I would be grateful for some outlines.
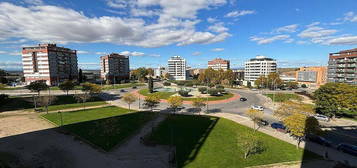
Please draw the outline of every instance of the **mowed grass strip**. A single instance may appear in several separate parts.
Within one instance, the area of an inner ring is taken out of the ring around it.
[[[263,94],[268,97],[275,102],[284,102],[290,100],[302,100],[302,99],[299,95],[292,93],[276,93],[275,95],[271,93],[267,94]]]
[[[159,92],[149,93],[149,90],[147,89],[143,89],[139,90],[139,92],[140,94],[145,96],[154,95],[158,95],[160,99],[167,99],[171,96],[177,93],[175,92]]]
[[[216,96],[208,97],[208,101],[212,101],[223,100],[231,98],[235,95],[231,93],[226,93],[228,94],[219,95],[221,96]],[[183,100],[190,101],[192,101],[197,98],[187,98],[183,97]],[[207,100],[207,98],[204,98],[202,99]]]
[[[62,113],[63,123],[64,124],[63,128],[72,133],[78,136],[88,142],[106,151],[110,151],[114,147],[121,144],[126,138],[132,135],[142,127],[145,123],[149,121],[155,117],[155,113],[143,112],[134,112],[127,109],[116,107],[110,106],[108,107],[98,108],[96,109],[84,110],[69,112]],[[56,113],[44,114],[43,117],[60,126],[61,122],[60,118],[60,114]]]
[[[259,138],[262,141],[265,151],[259,154],[252,155],[245,159],[243,157],[243,152],[238,144],[243,140],[238,137],[244,136],[248,132],[253,130],[229,120],[221,118],[202,116],[176,115],[165,120],[155,129],[153,133],[145,138],[151,141],[159,144],[176,146],[177,164],[178,167],[192,167],[196,168],[209,167],[232,167],[237,168],[250,166],[270,164],[274,163],[300,160],[308,158],[316,158],[317,156],[308,152],[304,152],[302,149],[298,149],[293,145],[277,139],[268,135],[258,132],[255,133]]]
[[[98,106],[107,104],[107,103],[97,96],[94,96],[92,97],[84,103],[78,103],[78,102],[73,95],[59,95],[61,96],[56,96],[57,98],[53,104],[48,107],[49,112],[50,111],[54,111],[68,109],[77,108],[81,108],[94,106]],[[45,107],[41,107],[42,110],[45,111]]]

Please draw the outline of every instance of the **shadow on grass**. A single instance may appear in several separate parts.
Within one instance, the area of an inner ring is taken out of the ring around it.
[[[184,167],[188,163],[192,162],[196,157],[209,134],[219,119],[218,117],[212,117],[200,116],[194,117],[190,115],[174,115],[172,114],[156,128],[154,129],[153,133],[149,135],[145,139],[158,144],[168,145],[176,148],[175,160],[171,163],[179,167]],[[190,128],[194,125],[195,129]]]

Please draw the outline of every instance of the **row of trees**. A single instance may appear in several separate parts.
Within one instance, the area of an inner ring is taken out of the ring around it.
[[[315,99],[316,108],[316,112],[327,116],[330,117],[340,116],[353,117],[357,116],[357,87],[356,85],[352,85],[341,83],[327,83],[315,91],[313,95]]]
[[[199,81],[204,84],[211,84],[215,85],[219,84],[226,85],[232,85],[234,84],[235,76],[232,70],[229,70],[225,71],[221,69],[219,70],[214,70],[211,68],[207,68],[203,73],[199,75],[198,80]]]
[[[146,81],[148,78],[148,76],[154,76],[154,70],[151,68],[147,68],[141,67],[136,69],[131,72],[131,78],[135,80],[138,80],[142,82]]]

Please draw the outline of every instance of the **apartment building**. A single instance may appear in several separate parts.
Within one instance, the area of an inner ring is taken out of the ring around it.
[[[277,70],[277,64],[276,60],[272,59],[273,58],[268,58],[264,56],[256,56],[256,58],[253,58],[246,62],[245,63],[244,76],[244,80],[249,82],[253,82],[258,78],[263,75],[266,76],[270,73],[278,71]]]
[[[186,68],[187,70],[186,60],[183,58],[179,56],[172,56],[168,61],[168,72],[170,76],[171,79],[176,80],[186,80],[187,78],[187,73]]]
[[[47,85],[57,85],[67,79],[70,80],[78,80],[78,68],[77,55],[76,50],[72,50],[68,48],[59,47],[55,44],[39,44],[38,46],[28,47],[22,47],[22,56],[23,70],[25,79],[25,83],[28,84],[34,81],[41,80],[45,81]]]
[[[335,53],[330,53],[329,56],[327,81],[330,82],[346,83],[351,84],[357,84],[357,48],[349,50],[345,50]]]
[[[221,69],[225,71],[229,69],[230,69],[230,62],[229,60],[225,60],[220,58],[216,58],[216,59],[209,61],[208,62],[208,68],[211,68],[215,70],[219,70]]]
[[[297,81],[300,85],[304,84],[308,86],[310,88],[317,88],[326,83],[327,81],[327,67],[323,66],[318,66],[320,67],[302,67],[297,71],[296,72],[296,83]]]
[[[128,80],[130,76],[129,61],[129,57],[115,53],[111,53],[111,54],[103,56],[100,57],[101,73],[101,77],[102,79],[107,81],[110,83],[119,83],[123,80]]]

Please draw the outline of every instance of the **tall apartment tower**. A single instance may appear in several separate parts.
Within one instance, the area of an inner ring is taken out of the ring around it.
[[[186,61],[185,59],[179,56],[172,56],[168,61],[168,72],[170,76],[171,79],[176,80],[186,80],[187,78],[186,67],[187,69]]]
[[[130,70],[129,67],[129,57],[115,53],[113,53],[108,55],[102,56],[100,57],[101,71],[101,78],[105,80],[107,80],[111,83],[120,83],[121,80],[125,80],[129,79]]]
[[[34,81],[41,80],[45,81],[47,85],[57,85],[67,79],[70,80],[78,80],[78,66],[76,50],[72,50],[67,48],[61,47],[56,46],[56,44],[39,44],[38,46],[28,47],[23,47],[22,54],[23,69],[26,85]]]
[[[215,70],[219,70],[221,69],[225,71],[229,69],[230,69],[230,62],[229,60],[225,60],[220,58],[216,58],[216,59],[209,61],[208,62],[208,68],[211,68]]]
[[[257,57],[249,60],[250,61],[245,62],[245,66],[244,79],[246,81],[254,82],[256,79],[263,75],[266,76],[270,73],[278,71],[277,70],[277,64],[276,60],[272,59],[273,58],[268,58],[264,56],[255,56]]]
[[[328,77],[328,82],[336,82],[340,83],[357,84],[357,48],[349,50],[345,50],[335,53],[330,53],[329,56],[328,68],[328,72],[327,79]]]

